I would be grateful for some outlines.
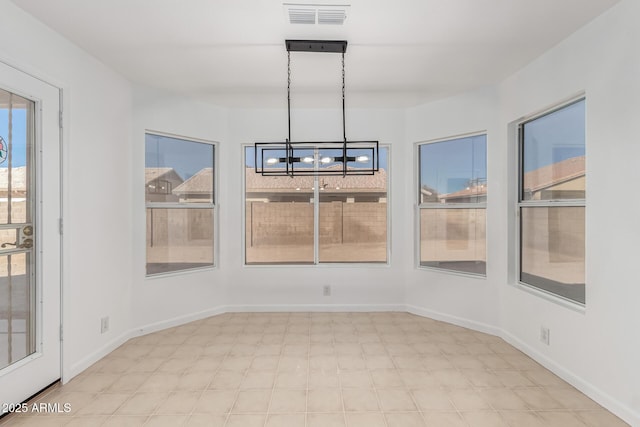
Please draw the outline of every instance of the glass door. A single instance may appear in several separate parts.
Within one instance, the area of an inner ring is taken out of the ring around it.
[[[0,88],[0,369],[5,368],[35,352],[35,310],[34,249],[33,204],[31,200],[33,180],[31,172],[33,168],[34,119],[35,102]]]
[[[60,246],[59,222],[60,214],[60,166],[59,89],[0,62],[0,403],[19,403],[60,378]]]

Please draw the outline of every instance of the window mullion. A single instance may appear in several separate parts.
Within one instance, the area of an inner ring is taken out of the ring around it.
[[[313,186],[314,190],[313,194],[314,214],[314,265],[319,265],[319,234],[320,236],[319,228],[320,230],[319,222],[320,214],[319,191],[319,177],[317,172],[319,168],[319,152],[318,148],[314,148],[314,169],[316,173],[314,177],[314,184]]]

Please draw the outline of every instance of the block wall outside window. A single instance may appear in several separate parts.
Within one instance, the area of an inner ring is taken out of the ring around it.
[[[215,210],[215,145],[211,143],[151,133],[146,133],[145,138],[145,191],[146,213],[146,274],[153,275],[214,266]]]
[[[585,204],[586,200],[585,145],[585,100],[581,99],[519,124],[519,195],[518,199],[519,221],[519,282],[578,304],[585,304]]]
[[[387,263],[388,185],[387,167],[388,159],[388,148],[380,146],[380,171],[373,175],[343,176],[297,176],[293,178],[285,176],[265,176],[255,173],[254,147],[247,147],[245,151],[245,264],[305,264],[334,263]],[[319,152],[317,148],[311,147],[306,155],[318,158]],[[319,164],[320,168],[339,168],[338,164]]]
[[[419,169],[418,202],[419,230],[419,266],[477,275],[486,275],[486,203],[488,190],[486,175],[486,134],[418,144]]]

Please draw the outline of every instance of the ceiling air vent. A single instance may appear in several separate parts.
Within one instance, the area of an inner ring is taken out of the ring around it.
[[[292,24],[343,25],[346,18],[349,5],[336,5],[304,4],[283,3],[288,21]]]
[[[340,9],[329,9],[323,8],[317,10],[317,16],[318,24],[331,25],[343,25],[346,18],[346,11],[344,8]]]
[[[316,13],[315,9],[291,8],[288,9],[289,22],[292,24],[316,24]]]

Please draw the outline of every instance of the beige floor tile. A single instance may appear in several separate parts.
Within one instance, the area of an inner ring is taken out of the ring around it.
[[[172,427],[181,426],[185,423],[188,418],[188,415],[152,415],[149,419],[145,425],[145,427]]]
[[[103,427],[142,427],[149,417],[147,415],[139,416],[129,416],[113,415],[108,418],[102,426]]]
[[[438,412],[430,411],[428,412],[423,412],[423,416],[427,422],[427,425],[431,427],[468,427],[467,423],[466,423],[458,412]]]
[[[308,373],[305,371],[301,372],[281,372],[277,374],[275,382],[275,388],[284,388],[297,389],[306,388],[308,383]]]
[[[526,410],[530,409],[523,399],[522,399],[511,390],[503,388],[495,388],[491,389],[485,389],[479,390],[481,397],[491,405],[495,410]]]
[[[269,408],[269,413],[282,413],[305,412],[307,403],[307,390],[274,389]]]
[[[409,392],[405,389],[378,389],[378,396],[383,412],[409,412],[418,410]]]
[[[373,387],[373,383],[370,375],[368,370],[355,370],[351,371],[340,371],[339,373],[340,383],[343,388],[347,387],[360,388],[369,388]]]
[[[387,422],[388,427],[425,427],[428,425],[425,420],[420,413],[416,412],[410,412],[406,413],[386,413],[385,415]]]
[[[342,390],[342,397],[345,411],[352,412],[363,412],[380,411],[377,395],[374,389],[365,389],[349,388]]]
[[[375,369],[370,371],[371,377],[373,382],[376,387],[401,387],[405,385],[403,380],[399,373],[399,371],[395,369]]]
[[[202,394],[202,391],[193,391],[189,392],[172,392],[164,402],[162,402],[156,411],[157,414],[169,415],[175,415],[190,414],[198,402]]]
[[[520,388],[512,391],[525,401],[529,408],[536,410],[544,410],[563,409],[563,405],[551,396],[543,389],[535,387],[528,388]]]
[[[207,390],[203,392],[194,409],[194,413],[207,413],[220,414],[227,413],[231,410],[236,398],[236,391],[224,390]]]
[[[232,413],[266,413],[268,409],[271,397],[272,389],[266,390],[241,390],[238,394],[234,405],[232,409]]]
[[[410,390],[415,402],[421,411],[452,411],[456,410],[448,395],[445,391],[432,389],[416,389]]]
[[[473,411],[469,412],[464,412],[461,414],[470,427],[510,427],[505,420],[498,412],[494,411]]]
[[[240,389],[272,389],[275,382],[275,373],[267,372],[248,372],[240,385]]]
[[[64,427],[99,427],[104,425],[109,416],[80,416],[78,417],[74,417],[68,420]]]
[[[308,413],[306,421],[306,427],[345,427],[345,417],[343,413]]]
[[[266,414],[231,414],[227,420],[225,427],[263,427],[265,423],[266,418]]]
[[[580,410],[601,410],[602,408],[600,405],[575,389],[571,387],[563,387],[559,388],[555,387],[546,387],[545,390],[548,394],[560,403],[565,409]]]
[[[308,389],[325,388],[338,388],[340,384],[337,368],[333,370],[310,370],[308,377]]]
[[[297,413],[295,414],[268,414],[266,422],[265,427],[305,427],[305,413]]]
[[[130,394],[114,393],[101,393],[92,402],[78,409],[77,414],[80,415],[111,415],[124,403],[132,396]]]
[[[594,411],[576,411],[576,413],[581,420],[583,420],[586,425],[590,427],[597,427],[601,426],[612,427],[624,427],[628,425],[622,420],[611,413],[605,410],[596,410]]]
[[[36,400],[47,403],[71,403],[71,414],[14,416],[0,420],[0,426],[93,425],[120,426],[149,424],[221,427],[225,425],[294,425],[302,427],[345,425],[366,427],[421,424],[439,427],[484,425],[588,427],[625,425],[622,421],[500,338],[437,321],[403,313],[227,313],[130,340],[65,385],[53,388]]]
[[[343,411],[342,397],[339,389],[315,389],[313,390],[309,390],[307,398],[307,412],[332,412]]]
[[[462,411],[468,411],[489,410],[493,409],[490,405],[477,391],[469,389],[457,390],[451,390],[447,392],[449,398],[457,410]]]
[[[110,392],[133,392],[137,390],[142,384],[148,380],[151,374],[149,373],[128,373],[121,376],[113,383],[109,387],[107,391]]]
[[[137,392],[128,399],[116,410],[116,414],[121,415],[151,415],[161,403],[166,400],[170,393],[154,392]]]
[[[510,427],[545,427],[544,420],[538,416],[536,412],[532,411],[498,411],[502,417],[507,423]]]
[[[227,417],[226,415],[208,414],[192,414],[187,420],[184,426],[187,427],[223,427],[226,421]]]
[[[238,389],[243,380],[245,375],[244,372],[221,370],[216,373],[211,381],[208,386],[208,389],[221,389],[225,390],[230,389]]]
[[[560,411],[542,411],[538,412],[538,416],[542,419],[545,426],[548,427],[583,427],[587,426],[583,419],[576,414],[569,411],[562,410]]]

